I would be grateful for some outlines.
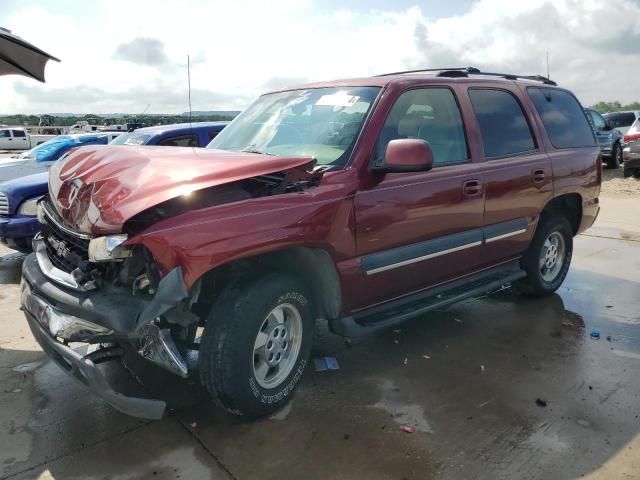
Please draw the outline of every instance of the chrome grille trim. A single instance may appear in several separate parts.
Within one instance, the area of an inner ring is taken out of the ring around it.
[[[8,198],[5,193],[0,192],[0,215],[8,215],[9,213],[9,203]]]
[[[56,227],[64,232],[69,235],[77,237],[84,240],[91,240],[94,236],[84,233],[78,232],[66,226],[58,216],[53,210],[51,206],[46,201],[42,201],[37,204],[48,220],[53,223]]]

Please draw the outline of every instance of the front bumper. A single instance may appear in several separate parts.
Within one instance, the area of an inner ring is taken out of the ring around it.
[[[161,418],[166,402],[127,397],[111,389],[99,370],[92,361],[69,347],[67,342],[104,343],[130,344],[142,357],[182,377],[188,376],[188,366],[176,347],[168,329],[160,327],[159,319],[170,316],[172,307],[187,295],[180,268],[171,271],[159,284],[154,298],[135,296],[126,289],[105,286],[91,291],[75,290],[61,286],[43,272],[36,253],[32,253],[25,258],[22,269],[21,304],[35,338],[46,352],[69,374],[117,409],[128,414],[145,418]]]
[[[112,389],[99,369],[90,359],[82,355],[67,345],[57,340],[51,333],[51,326],[50,321],[52,312],[61,317],[66,317],[63,314],[33,293],[27,282],[23,280],[21,287],[21,295],[23,307],[29,326],[36,340],[51,359],[73,378],[118,410],[126,414],[147,419],[159,419],[163,417],[166,407],[166,402],[159,400],[124,396]],[[26,308],[30,308],[36,311],[30,311]],[[72,321],[73,317],[67,316]],[[42,308],[33,307],[37,305]]]
[[[40,230],[40,225],[36,217],[20,216],[0,216],[0,242],[6,245],[10,248],[26,253],[32,250],[31,244],[34,237]]]

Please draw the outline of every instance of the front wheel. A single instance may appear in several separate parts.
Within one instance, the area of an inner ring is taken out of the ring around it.
[[[310,356],[314,326],[313,310],[306,289],[303,284],[293,277],[282,274],[271,274],[250,282],[242,282],[224,292],[212,310],[205,327],[200,349],[199,364],[201,381],[215,400],[232,414],[253,418],[267,415],[277,410],[290,399],[301,377]]]
[[[521,262],[521,265],[528,275],[516,285],[519,290],[526,294],[533,296],[545,296],[554,292],[559,288],[567,274],[572,256],[573,242],[573,230],[566,217],[558,214],[542,215],[538,227],[532,241]]]

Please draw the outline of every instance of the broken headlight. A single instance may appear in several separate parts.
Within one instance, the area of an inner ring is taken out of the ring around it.
[[[122,245],[128,238],[126,234],[118,234],[94,238],[90,240],[88,249],[89,259],[92,262],[102,262],[123,260],[131,255],[131,250],[129,247]]]

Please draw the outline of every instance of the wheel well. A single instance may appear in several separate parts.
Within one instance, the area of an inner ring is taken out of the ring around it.
[[[582,218],[582,197],[576,193],[569,193],[554,198],[543,208],[542,215],[548,214],[554,212],[565,215],[571,224],[574,235],[577,234]]]
[[[308,289],[318,317],[323,317],[329,319],[337,318],[340,314],[341,306],[341,289],[340,280],[333,259],[328,252],[320,248],[298,247],[289,248],[238,260],[219,266],[208,272],[199,280],[201,289],[194,310],[201,318],[205,318],[212,305],[224,289],[239,281],[255,278],[266,272],[280,271],[294,276],[304,283]]]

